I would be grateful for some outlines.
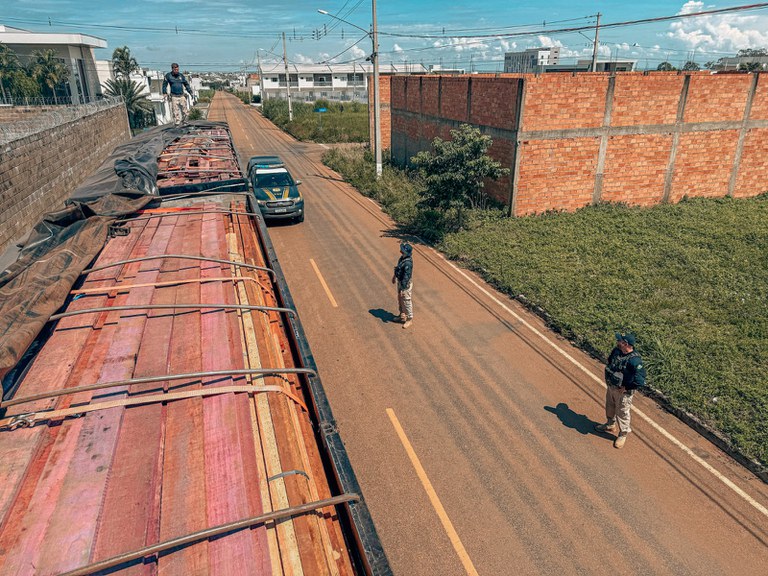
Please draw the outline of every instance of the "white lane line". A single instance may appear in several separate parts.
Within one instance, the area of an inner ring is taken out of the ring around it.
[[[736,485],[729,479],[696,454],[688,447],[641,410],[634,408],[636,414],[689,456],[763,515],[768,517],[768,509]],[[548,344],[602,387],[606,388],[605,383],[577,360],[551,340],[480,285],[471,277],[443,256],[438,254],[444,261],[484,294],[509,314]]]

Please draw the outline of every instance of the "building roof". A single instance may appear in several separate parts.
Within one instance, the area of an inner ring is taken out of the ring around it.
[[[84,46],[94,48],[107,48],[107,41],[101,38],[83,34],[75,33],[45,33],[33,32],[21,29],[10,27],[0,24],[0,42],[9,45],[61,45]]]

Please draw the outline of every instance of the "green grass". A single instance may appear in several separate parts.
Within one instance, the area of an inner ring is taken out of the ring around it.
[[[275,124],[298,139],[304,141],[308,140],[326,143],[344,143],[367,142],[369,138],[368,109],[365,104],[348,102],[346,103],[330,102],[323,100],[310,104],[300,102],[292,104],[293,121],[289,122],[287,101],[275,98],[264,101],[262,108],[262,113]],[[325,108],[326,112],[321,113],[313,111],[319,108]]]
[[[551,213],[534,217],[506,219],[498,211],[474,216],[471,230],[432,235],[446,255],[477,271],[499,289],[545,311],[550,326],[596,356],[604,358],[613,345],[613,333],[621,328],[635,332],[647,367],[649,384],[663,393],[674,407],[686,410],[725,435],[743,453],[768,465],[768,217],[768,195],[750,199],[697,199],[645,209],[609,204],[587,207],[573,213]],[[417,210],[418,186],[399,171],[386,167],[383,181],[374,181],[370,160],[357,153],[333,151],[324,160],[367,195],[377,198],[396,220],[413,232],[432,231],[436,216]]]

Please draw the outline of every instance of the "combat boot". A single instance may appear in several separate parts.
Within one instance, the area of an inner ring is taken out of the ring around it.
[[[602,424],[597,424],[593,427],[596,431],[604,433],[615,433],[618,431],[618,427],[616,423],[610,424],[606,422]]]

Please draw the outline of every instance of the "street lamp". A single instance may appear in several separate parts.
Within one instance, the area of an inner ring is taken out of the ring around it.
[[[372,52],[370,59],[373,65],[374,83],[373,89],[374,97],[374,147],[376,167],[376,177],[379,178],[382,173],[381,127],[380,108],[379,71],[378,44],[377,29],[376,6],[376,0],[372,0],[372,29],[370,32],[352,23],[337,16],[330,14],[327,10],[318,9],[318,12],[322,14],[340,21],[360,30],[371,37],[372,41]]]

